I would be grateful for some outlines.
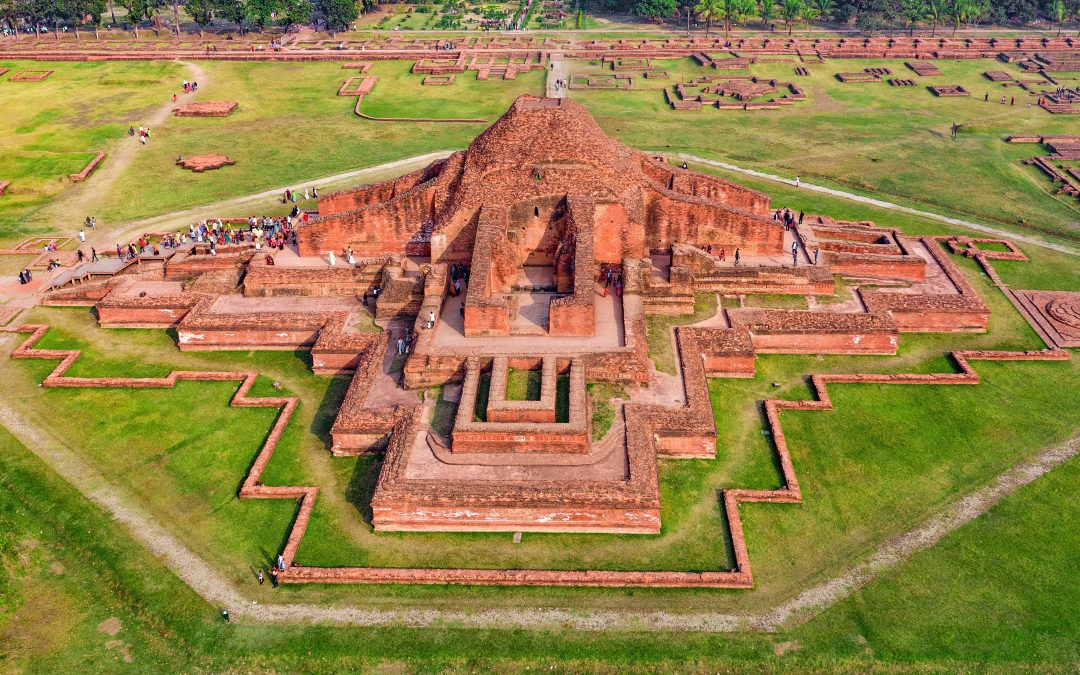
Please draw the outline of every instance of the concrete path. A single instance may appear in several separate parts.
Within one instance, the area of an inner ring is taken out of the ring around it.
[[[568,82],[569,78],[565,60],[562,52],[552,52],[550,56],[550,63],[547,75],[546,88],[546,96],[550,98],[564,98],[566,95],[566,88],[556,86],[557,81],[561,79],[565,82]]]
[[[1080,251],[1070,246],[1047,241],[1037,236],[1020,234],[1015,232],[965,220],[946,216],[840,190],[812,184],[802,181],[798,187],[810,191],[822,193],[889,210],[917,216],[1016,241],[1020,241],[1070,255],[1080,255]],[[671,157],[686,161],[715,167],[796,187],[795,180],[685,153],[671,153]]]

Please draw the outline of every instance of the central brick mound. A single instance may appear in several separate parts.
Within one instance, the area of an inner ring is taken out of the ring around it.
[[[237,162],[224,155],[213,153],[204,155],[190,156],[176,161],[177,166],[199,173],[209,170],[214,170],[229,165],[233,165]]]
[[[10,77],[8,81],[17,82],[39,82],[44,80],[50,76],[54,71],[52,70],[29,70],[20,72]]]
[[[225,117],[231,115],[238,107],[238,102],[222,101],[202,101],[200,102],[189,102],[173,110],[175,117]]]
[[[274,349],[309,351],[312,371],[321,375],[353,374],[330,430],[331,454],[345,456],[376,452],[384,455],[371,499],[371,525],[378,531],[474,531],[601,532],[654,535],[661,532],[660,459],[715,459],[718,428],[709,393],[709,377],[754,377],[757,353],[896,355],[903,332],[983,332],[991,311],[946,250],[972,257],[1018,306],[1039,334],[1068,340],[1080,323],[1078,294],[1030,297],[1044,323],[1005,289],[989,261],[1026,259],[1011,243],[955,237],[908,237],[897,229],[810,215],[786,226],[767,195],[724,179],[674,167],[661,159],[621,145],[603,132],[585,108],[569,100],[524,96],[465,149],[397,179],[321,196],[318,216],[296,227],[300,261],[270,260],[247,241],[220,247],[214,256],[203,243],[164,257],[156,271],[139,271],[48,293],[45,303],[94,305],[101,327],[173,327],[181,351]],[[973,360],[1063,360],[1069,354],[1058,349],[1024,352],[953,352],[956,372],[812,375],[813,400],[767,400],[763,407],[782,479],[778,489],[724,489],[721,515],[731,536],[732,567],[707,571],[639,571],[304,567],[295,561],[319,492],[315,486],[265,486],[260,480],[296,405],[296,398],[249,398],[254,373],[175,372],[164,378],[80,378],[66,376],[78,352],[33,349],[45,326],[21,326],[34,333],[12,356],[59,360],[43,387],[172,387],[180,379],[235,380],[241,383],[233,404],[280,406],[280,415],[240,486],[239,497],[298,500],[296,516],[282,550],[285,583],[390,583],[753,588],[754,582],[740,512],[742,502],[800,503],[803,497],[779,419],[782,409],[829,410],[828,383],[977,385]],[[723,306],[715,317],[673,331],[678,380],[657,379],[649,355],[646,316],[692,314],[697,293],[803,295],[808,311]],[[629,386],[631,401],[617,404],[609,431],[593,439],[590,382]],[[539,386],[530,400],[514,400],[510,384],[515,370]],[[385,363],[398,362],[399,324],[413,325],[400,377]],[[359,333],[353,327],[368,315],[395,324],[395,332]],[[837,276],[845,280],[851,298],[826,307],[815,299],[838,294]],[[739,267],[707,247],[744,256]],[[329,251],[350,264],[327,265]],[[442,386],[438,400],[424,392]]]

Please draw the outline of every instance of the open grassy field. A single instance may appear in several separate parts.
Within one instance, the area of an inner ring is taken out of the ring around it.
[[[938,670],[1035,668],[1041,670],[1069,669],[1080,659],[1073,606],[1080,601],[1076,584],[1059,583],[1073,572],[1072,558],[1055,553],[1079,546],[1080,514],[1071,506],[1072,488],[1080,474],[1075,460],[1010,497],[986,514],[801,627],[772,634],[708,635],[684,632],[661,635],[634,632],[597,634],[552,629],[527,631],[466,630],[449,626],[429,629],[239,625],[222,622],[217,608],[206,604],[114,523],[43,466],[24,446],[0,429],[0,633],[4,646],[0,660],[6,670],[105,672],[161,669],[319,671],[389,667],[397,670],[499,672],[551,665],[567,671],[617,670],[627,672],[746,669],[863,671],[897,667]]]
[[[0,240],[54,229],[63,223],[77,223],[88,209],[104,224],[124,222],[273,188],[438,150],[464,147],[484,124],[374,123],[353,116],[354,98],[334,96],[349,73],[335,63],[202,63],[138,63],[40,64],[57,72],[42,83],[2,83],[35,103],[2,117],[5,142],[0,177],[14,181],[0,218]],[[810,100],[776,111],[671,111],[659,89],[681,79],[717,72],[698,67],[688,58],[655,61],[672,75],[670,80],[639,80],[635,92],[571,91],[571,97],[589,107],[607,133],[632,146],[669,152],[686,152],[962,217],[1075,241],[1079,238],[1080,202],[1052,194],[1051,185],[1035,168],[1020,164],[1021,159],[1044,152],[1039,146],[1006,144],[1001,138],[1012,133],[1075,133],[1073,121],[1029,106],[1025,92],[990,82],[980,74],[989,68],[1021,73],[1014,65],[987,60],[943,61],[941,77],[918,78],[897,60],[836,60],[813,66],[811,78],[797,78]],[[451,87],[423,87],[407,62],[376,62],[370,73],[381,79],[363,103],[365,113],[377,116],[479,117],[493,121],[517,94],[543,92],[544,73],[536,71],[512,81],[477,81],[466,72]],[[99,149],[109,151],[131,141],[123,132],[152,107],[164,105],[183,78],[200,80],[199,100],[238,100],[240,109],[225,119],[167,118],[110,189],[95,194],[77,213],[64,208],[67,174],[78,169]],[[896,76],[917,78],[919,87],[895,88],[884,83],[842,84],[833,74],[872,66],[889,66]],[[237,165],[197,175],[174,167],[175,156],[226,151]],[[961,83],[974,93],[970,98],[940,99],[925,90],[930,83]],[[751,74],[793,80],[792,63],[754,64]],[[571,61],[570,69],[599,71],[599,64]],[[1016,107],[992,103],[1004,93],[1018,98]],[[952,123],[962,124],[957,141],[948,139]]]

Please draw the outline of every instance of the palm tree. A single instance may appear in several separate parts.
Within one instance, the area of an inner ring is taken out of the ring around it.
[[[699,0],[698,4],[693,8],[699,17],[705,19],[706,23],[706,37],[708,37],[713,19],[723,14],[724,8],[724,0]]]
[[[1050,12],[1052,17],[1058,25],[1058,31],[1057,36],[1060,37],[1062,30],[1062,25],[1067,19],[1069,14],[1068,9],[1063,0],[1053,0],[1050,6]]]
[[[913,35],[914,27],[921,21],[925,20],[929,14],[929,9],[927,4],[927,0],[902,0],[900,10],[901,14],[909,25],[910,35]]]
[[[806,28],[809,29],[810,23],[820,15],[820,11],[815,4],[806,1],[801,10],[801,15],[804,21]]]
[[[792,34],[793,23],[801,16],[803,5],[803,0],[783,0],[781,7],[781,14],[787,24],[789,36]]]
[[[936,24],[940,21],[943,14],[945,0],[927,0],[927,13],[932,22],[932,37],[936,35]]]
[[[972,10],[972,3],[968,0],[948,0],[946,10],[947,15],[954,23],[953,36],[956,33],[961,23],[967,20],[971,14]]]
[[[760,0],[758,7],[758,13],[765,28],[768,29],[772,21],[776,16],[776,5],[775,0]]]
[[[832,15],[832,12],[835,10],[836,4],[834,0],[812,0],[812,2],[818,11],[818,16],[824,20]]]

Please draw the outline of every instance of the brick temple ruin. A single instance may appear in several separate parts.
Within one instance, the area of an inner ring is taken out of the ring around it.
[[[220,247],[215,254],[198,244],[50,291],[45,305],[93,305],[104,327],[174,328],[180,350],[275,349],[309,351],[316,374],[354,374],[331,430],[333,455],[385,454],[374,492],[371,523],[377,531],[543,531],[659,534],[661,526],[660,458],[715,458],[717,430],[706,378],[754,376],[757,353],[895,355],[902,332],[985,332],[990,311],[944,248],[978,259],[1025,260],[1010,243],[1005,252],[978,247],[987,240],[907,236],[900,230],[800,213],[786,226],[765,194],[726,180],[675,166],[608,138],[584,108],[568,100],[523,96],[468,148],[397,179],[321,196],[317,214],[299,226],[296,246],[268,257],[248,244]],[[724,490],[725,513],[735,552],[734,572],[588,572],[305,568],[292,565],[318,490],[313,487],[265,486],[258,482],[296,399],[266,399],[284,410],[241,489],[241,497],[300,499],[300,508],[283,553],[290,566],[282,580],[301,582],[543,583],[601,585],[692,585],[744,587],[752,584],[737,502],[802,500],[776,413],[783,407],[828,408],[825,382],[977,383],[968,359],[1068,358],[1057,347],[1076,343],[1078,295],[1018,291],[1011,299],[1051,348],[1044,352],[963,352],[960,374],[814,376],[819,401],[773,402],[766,406],[785,485],[779,490]],[[690,315],[701,292],[725,298],[714,316],[670,331],[677,375],[656,370],[645,339],[647,315]],[[615,402],[611,427],[594,432],[591,382],[625,385],[629,400]],[[101,382],[62,376],[76,355],[31,348],[45,328],[34,326],[19,358],[63,358],[48,386],[107,386]],[[807,310],[773,309],[750,300],[778,294],[806,298]],[[524,370],[540,385],[528,401],[511,398],[508,383]],[[371,315],[380,330],[360,330],[360,319]],[[213,379],[213,374],[186,373],[179,378]],[[243,387],[233,404],[251,404]],[[134,386],[172,386],[173,378]],[[408,353],[399,355],[398,339],[408,340]],[[249,384],[247,373],[225,374]],[[356,264],[341,264],[351,249]]]

